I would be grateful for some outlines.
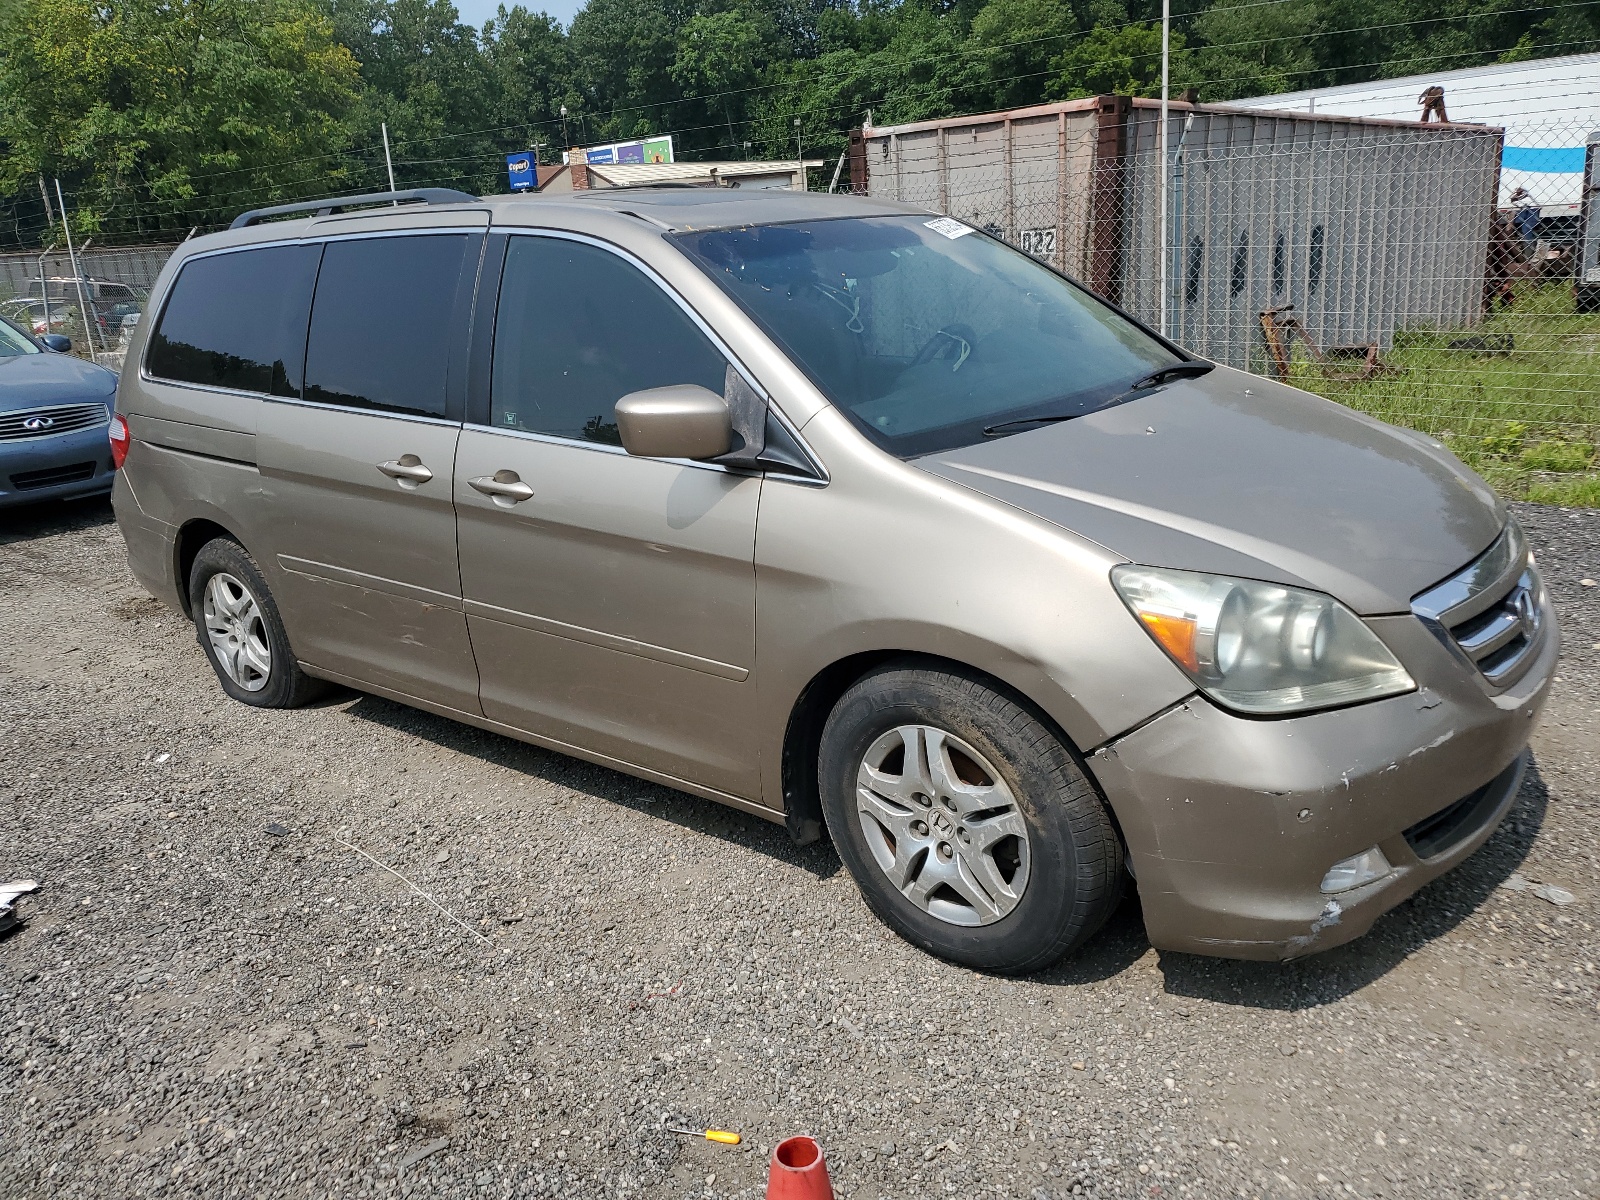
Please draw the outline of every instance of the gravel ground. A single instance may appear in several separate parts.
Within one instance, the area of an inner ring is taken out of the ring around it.
[[[1349,946],[1288,966],[1226,962],[1152,951],[1132,900],[1078,958],[1027,981],[990,978],[924,957],[876,924],[828,846],[796,850],[777,826],[384,701],[347,694],[301,712],[258,712],[224,699],[184,620],[145,596],[127,574],[107,505],[96,503],[0,517],[0,879],[40,878],[26,925],[0,941],[0,1197],[760,1196],[773,1141],[800,1131],[820,1137],[840,1196],[1552,1197],[1600,1195],[1600,973],[1600,587],[1600,512],[1521,507],[1564,620],[1567,654],[1518,809],[1484,850]],[[744,1131],[736,1149],[662,1133],[663,1118]],[[1577,897],[1560,907],[1535,891],[1554,883]]]

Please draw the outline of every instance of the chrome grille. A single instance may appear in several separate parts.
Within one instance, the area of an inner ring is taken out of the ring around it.
[[[0,441],[12,441],[50,436],[108,424],[109,414],[106,405],[98,403],[49,406],[22,410],[0,412]]]
[[[1412,610],[1445,644],[1455,650],[1495,686],[1509,686],[1528,663],[1543,627],[1546,604],[1540,576],[1519,524],[1513,519],[1495,543],[1468,567],[1413,599]]]

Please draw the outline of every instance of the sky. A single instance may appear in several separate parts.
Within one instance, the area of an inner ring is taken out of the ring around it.
[[[462,22],[480,30],[486,21],[494,17],[502,0],[454,0]],[[578,8],[582,7],[582,0],[521,0],[523,6],[533,11],[546,11],[564,26],[568,25]],[[505,6],[512,7],[515,0],[511,0]]]

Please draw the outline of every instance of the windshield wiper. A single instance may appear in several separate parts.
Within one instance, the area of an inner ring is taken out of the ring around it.
[[[1216,364],[1197,360],[1192,360],[1174,364],[1156,371],[1135,382],[1123,395],[1158,386],[1177,379],[1196,378],[1210,372]]]
[[[1196,378],[1214,369],[1214,364],[1196,360],[1178,363],[1161,369],[1141,378],[1128,387],[1097,406],[1072,413],[1045,414],[1014,419],[983,427],[982,434],[992,436],[1011,429],[1030,425],[1060,423],[1109,407],[1137,392],[1161,386],[1176,379]]]

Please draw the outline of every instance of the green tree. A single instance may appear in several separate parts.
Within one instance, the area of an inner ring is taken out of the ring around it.
[[[1077,30],[1073,10],[1060,0],[990,0],[972,19],[969,43],[989,75],[989,100],[995,107],[1008,108],[1038,102],[1051,74],[1051,61],[1059,56],[1068,37]]]
[[[741,140],[735,126],[736,116],[742,126],[750,91],[762,76],[776,36],[771,23],[760,11],[734,9],[697,14],[690,18],[678,33],[676,55],[668,73],[684,95],[696,98],[695,107],[700,108],[711,122],[721,118],[727,129],[727,150],[730,154]]]
[[[357,66],[348,48],[336,43],[328,16],[306,0],[22,0],[16,19],[0,23],[0,190],[12,194],[35,188],[37,175],[61,177],[82,234],[168,234],[229,219],[242,207],[341,188],[348,180],[341,154],[349,142],[343,120],[358,94]]]
[[[591,142],[642,136],[673,124],[672,104],[681,94],[670,73],[676,58],[676,37],[683,12],[661,0],[591,0],[574,17],[568,38],[575,78],[582,100],[582,129]]]
[[[1223,0],[1196,17],[1192,28],[1198,47],[1195,53],[1198,89],[1201,100],[1220,100],[1294,90],[1317,84],[1318,34],[1325,26],[1317,0],[1288,0],[1264,5],[1245,0]]]
[[[1051,98],[1068,99],[1105,94],[1141,96],[1159,95],[1161,79],[1161,28],[1155,24],[1131,24],[1118,28],[1096,28],[1075,41],[1052,62],[1057,75],[1049,82],[1047,93]],[[1175,93],[1187,85],[1193,71],[1182,32],[1171,32],[1169,89]]]
[[[386,123],[394,152],[396,183],[402,187],[423,182],[478,190],[499,176],[498,144],[486,131],[493,126],[496,111],[494,81],[473,28],[463,24],[450,0],[327,0],[339,38],[360,64],[361,93],[345,123],[352,143],[362,148],[368,184],[384,181],[380,125]]]
[[[520,5],[508,10],[502,5],[496,18],[486,24],[479,39],[493,87],[494,105],[492,124],[502,129],[509,149],[522,149],[517,143],[542,142],[556,151],[561,140],[560,107],[576,108],[579,96],[573,84],[571,57],[566,37],[559,24],[546,13],[531,13]]]

